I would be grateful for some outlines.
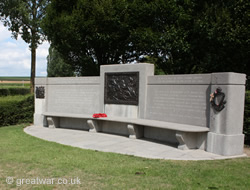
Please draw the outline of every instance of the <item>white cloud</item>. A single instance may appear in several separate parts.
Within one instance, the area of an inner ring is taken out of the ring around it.
[[[4,27],[4,26],[1,22],[0,25],[0,35],[1,33],[0,38],[0,42],[1,42],[7,39],[11,36],[10,33],[6,27]]]
[[[8,42],[10,41],[6,42],[5,44],[3,43],[4,44],[6,48],[16,48],[17,46],[17,44],[12,42]]]
[[[37,52],[37,57],[47,57],[48,53],[49,46],[50,46],[48,42],[44,42],[41,46],[38,47]]]
[[[6,27],[5,28],[1,22],[0,23],[0,76],[30,76],[31,62],[31,53],[29,49],[29,45],[26,43],[19,37],[18,40],[11,38],[11,33]],[[47,60],[46,58],[48,54],[49,43],[48,42],[44,42],[43,44],[39,46],[37,50],[36,65],[36,76],[46,76],[47,74],[46,69],[47,71]]]

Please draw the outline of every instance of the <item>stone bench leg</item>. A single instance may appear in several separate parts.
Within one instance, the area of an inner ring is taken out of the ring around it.
[[[89,132],[100,132],[101,130],[97,122],[98,121],[92,120],[87,120],[87,123],[89,126],[90,127]]]
[[[177,130],[176,135],[176,137],[179,143],[178,149],[184,150],[191,149],[198,149],[205,150],[206,139],[207,133],[197,132],[193,133],[183,132],[178,132]]]
[[[50,128],[59,128],[59,120],[60,122],[59,118],[55,117],[47,117],[47,121],[49,129]]]
[[[143,137],[143,126],[139,126],[131,124],[128,124],[127,126],[129,133],[129,138],[136,139]]]
[[[185,137],[185,133],[181,132],[176,131],[178,132],[176,132],[176,137],[179,143],[178,148],[179,149],[184,150],[188,150],[189,149],[186,144],[185,139],[186,141]]]

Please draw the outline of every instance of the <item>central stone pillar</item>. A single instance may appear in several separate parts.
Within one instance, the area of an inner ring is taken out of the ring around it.
[[[101,66],[100,76],[101,80],[100,91],[100,102],[101,108],[100,112],[105,112],[108,116],[116,117],[139,118],[145,118],[145,114],[147,90],[148,76],[154,76],[154,64],[139,63],[141,64],[129,64],[109,65]],[[125,135],[130,135],[126,124],[110,122],[103,122],[102,130],[107,132]]]
[[[145,113],[147,89],[147,84],[148,76],[154,76],[154,64],[139,63],[141,64],[129,64],[109,65],[101,66],[101,70],[100,73],[101,77],[100,94],[101,95],[100,100],[100,105],[102,105],[100,112],[108,112],[107,114],[114,116],[139,118],[145,118]],[[119,81],[119,76],[121,81],[123,81],[126,86],[121,86],[124,84],[118,84],[120,89],[113,89],[113,92],[107,92],[108,85],[112,85],[107,80],[114,82],[118,81],[116,79],[117,77]],[[131,95],[131,97],[137,97],[137,99],[132,99],[131,101],[128,97],[128,101],[123,100],[130,95],[126,94],[123,94],[125,98],[115,101],[118,97],[114,94],[115,92],[120,93],[135,93],[137,96]],[[113,101],[109,99],[105,99],[105,95],[110,96],[111,94],[106,93],[113,93],[114,98],[113,97]],[[129,83],[134,83],[135,86],[129,86],[128,82]],[[120,90],[125,89],[123,92],[116,92]],[[138,92],[134,92],[133,88],[138,90]],[[133,89],[131,90],[125,90],[128,89]]]

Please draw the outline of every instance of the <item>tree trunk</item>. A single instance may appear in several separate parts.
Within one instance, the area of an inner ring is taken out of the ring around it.
[[[36,72],[36,47],[37,49],[36,40],[36,35],[37,31],[36,24],[33,24],[31,30],[31,46],[30,44],[31,52],[31,93],[34,93],[35,80]],[[32,0],[32,12],[33,20],[36,20],[37,18],[37,2],[36,0]]]
[[[36,50],[35,46],[31,45],[31,80],[30,78],[31,86],[31,93],[34,93],[35,77],[36,73],[35,75],[36,69]]]

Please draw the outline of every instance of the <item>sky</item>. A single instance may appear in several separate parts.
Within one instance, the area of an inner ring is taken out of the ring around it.
[[[31,52],[29,48],[29,45],[24,42],[19,36],[17,41],[15,39],[11,37],[11,33],[7,28],[3,26],[2,22],[0,22],[0,76],[30,76],[31,68]],[[36,65],[36,76],[47,76],[47,60],[49,44],[48,42],[44,42],[43,44],[39,46],[37,50]]]

